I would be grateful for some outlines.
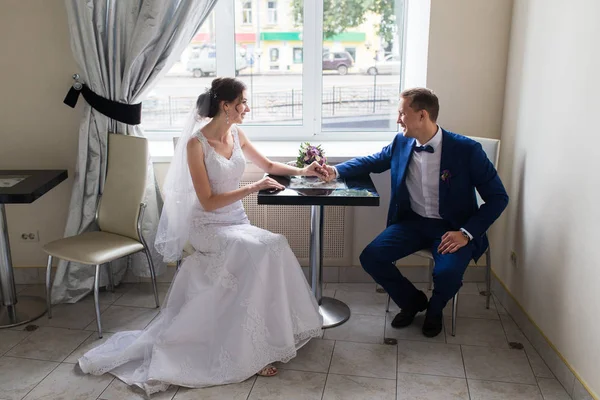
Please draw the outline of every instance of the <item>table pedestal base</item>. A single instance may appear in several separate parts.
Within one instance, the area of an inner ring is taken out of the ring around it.
[[[311,281],[311,287],[316,299],[319,304],[319,311],[323,318],[323,323],[322,328],[325,329],[337,326],[342,324],[348,320],[350,316],[350,309],[346,304],[339,300],[332,298],[322,296],[322,278],[323,248],[324,210],[323,206],[313,205],[311,209],[310,242],[309,266]]]
[[[8,328],[28,323],[44,315],[47,309],[45,299],[35,296],[25,296],[23,295],[18,297],[18,304],[11,306],[0,306],[0,328]]]
[[[346,304],[339,300],[333,298],[327,297],[322,297],[320,302],[319,311],[323,318],[323,328],[331,328],[342,324],[348,320],[350,316],[350,309]]]

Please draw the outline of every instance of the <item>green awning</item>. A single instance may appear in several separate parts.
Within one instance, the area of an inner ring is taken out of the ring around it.
[[[261,41],[302,41],[302,32],[261,32],[260,37]],[[325,40],[325,41],[330,42],[338,41],[341,42],[364,42],[366,39],[366,34],[362,32],[344,32],[339,34]]]

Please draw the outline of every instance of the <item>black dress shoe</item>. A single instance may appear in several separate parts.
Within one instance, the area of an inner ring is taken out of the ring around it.
[[[410,306],[402,309],[401,312],[396,315],[391,324],[392,327],[397,328],[401,328],[409,326],[413,321],[416,314],[427,309],[428,304],[428,300],[426,294],[419,290],[418,294],[413,301]]]
[[[429,338],[432,338],[436,336],[442,331],[443,325],[443,313],[434,313],[429,311],[426,315],[422,330],[423,335]]]

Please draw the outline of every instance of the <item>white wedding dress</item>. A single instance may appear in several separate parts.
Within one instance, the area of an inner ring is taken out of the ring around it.
[[[321,336],[322,318],[318,310],[318,306],[296,258],[284,237],[250,225],[241,201],[212,212],[204,211],[197,199],[197,205],[192,213],[193,225],[190,240],[197,252],[185,259],[172,284],[159,314],[145,330],[116,333],[103,344],[89,351],[79,359],[79,365],[84,372],[97,375],[109,372],[129,385],[137,385],[149,394],[165,390],[171,384],[195,388],[239,382],[251,377],[268,364],[277,361],[286,362],[296,356],[296,351],[312,338]],[[240,146],[236,128],[232,127],[234,149],[231,158],[227,159],[216,152],[199,131],[195,136],[203,145],[206,167],[213,193],[221,193],[237,189],[245,167],[245,160]]]

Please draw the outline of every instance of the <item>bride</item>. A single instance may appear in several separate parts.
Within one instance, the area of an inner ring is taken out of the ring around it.
[[[247,158],[266,172],[275,175],[303,175],[318,176],[326,173],[315,163],[302,169],[270,161],[257,151],[238,125],[249,111],[243,82],[232,78],[218,78],[213,81],[210,89],[198,97],[196,109],[178,142],[163,190],[165,200],[155,246],[167,262],[179,260],[184,245],[189,241],[197,251],[185,259],[175,277],[159,314],[145,330],[116,333],[103,344],[91,350],[78,360],[83,372],[97,375],[109,372],[127,384],[139,386],[149,394],[166,390],[170,384],[196,388],[244,381],[253,375],[272,376],[278,372],[271,364],[275,362],[287,362],[296,356],[296,351],[312,338],[321,336],[322,318],[319,313],[318,306],[298,262],[284,237],[250,225],[241,201],[245,196],[263,189],[279,190],[284,188],[269,176],[247,186],[239,187]],[[209,122],[202,123],[198,130],[198,120],[208,118]]]

